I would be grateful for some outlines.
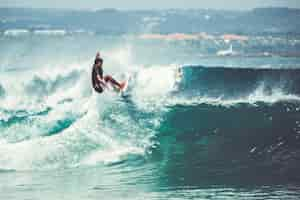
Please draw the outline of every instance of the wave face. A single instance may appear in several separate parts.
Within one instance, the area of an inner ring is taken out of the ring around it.
[[[229,182],[238,184],[242,184],[246,182],[272,184],[290,182],[299,182],[299,177],[296,172],[299,165],[299,126],[299,103],[278,102],[273,104],[258,103],[254,106],[247,104],[241,104],[228,107],[214,105],[203,103],[196,105],[177,105],[171,108],[160,128],[161,132],[160,151],[164,152],[164,157],[170,179],[174,179],[172,184],[177,185],[191,185],[195,186],[206,183],[221,183],[225,184]],[[172,176],[175,172],[176,178]],[[156,153],[160,156],[160,152]]]
[[[0,174],[6,174],[2,178],[7,187],[15,188],[14,176],[39,176],[38,181],[34,179],[24,183],[25,187],[37,187],[51,185],[64,185],[70,199],[85,199],[86,195],[96,195],[90,199],[97,199],[99,192],[110,199],[112,193],[116,194],[115,199],[120,199],[123,194],[131,191],[139,197],[148,199],[173,198],[207,198],[212,191],[221,199],[225,197],[232,198],[232,193],[241,198],[271,197],[294,198],[298,197],[300,148],[299,144],[300,132],[300,70],[296,68],[257,67],[217,67],[193,65],[152,64],[145,66],[135,63],[132,47],[120,48],[104,48],[105,71],[120,80],[130,76],[128,91],[121,96],[109,90],[101,94],[94,93],[90,84],[92,57],[86,56],[97,49],[90,47],[82,51],[92,39],[85,38],[77,42],[71,37],[60,43],[61,39],[51,37],[50,41],[41,39],[37,46],[33,46],[37,41],[25,41],[21,44],[14,40],[8,49],[9,55],[2,54],[0,80]],[[74,192],[74,188],[80,188],[91,193]],[[63,192],[56,189],[48,189],[57,195]],[[71,47],[74,52],[68,52],[63,46]],[[246,188],[249,193],[241,191],[239,187]],[[48,177],[48,172],[53,172],[55,176]],[[63,56],[54,51],[64,52]],[[182,191],[175,196],[174,191]],[[14,58],[12,51],[18,55]]]
[[[183,71],[185,79],[181,86],[182,90],[187,91],[191,91],[191,93],[197,93],[204,96],[221,97],[232,99],[247,96],[260,89],[263,94],[270,96],[279,91],[284,91],[285,94],[292,94],[299,95],[300,91],[299,85],[300,81],[299,75],[300,71],[299,69],[273,69],[271,68],[267,69],[239,68],[209,67],[209,68],[195,66],[193,67],[185,67]]]
[[[168,98],[155,102],[167,109],[158,129],[159,148],[154,150],[154,158],[160,160],[162,167],[167,175],[161,182],[169,186],[188,185],[195,186],[208,183],[213,184],[225,184],[229,182],[237,184],[250,183],[280,184],[300,181],[299,177],[296,172],[299,165],[299,155],[300,151],[299,144],[300,132],[299,69],[253,69],[249,68],[243,69],[237,68],[185,66],[181,68],[183,76],[181,80],[175,84],[175,90],[168,93]]]

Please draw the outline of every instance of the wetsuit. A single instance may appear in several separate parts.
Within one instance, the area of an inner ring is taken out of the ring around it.
[[[103,59],[99,58],[98,57],[95,61],[95,64],[93,65],[92,74],[92,83],[93,87],[97,92],[102,93],[103,91],[103,87],[102,89],[101,84],[97,77],[98,74],[102,79],[103,77],[103,71],[102,67],[97,67],[97,63],[99,62],[103,63]]]

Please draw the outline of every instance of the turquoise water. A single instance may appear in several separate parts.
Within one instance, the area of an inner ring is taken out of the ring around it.
[[[142,168],[134,170],[121,170],[119,166],[114,168],[91,167],[83,169],[61,170],[30,173],[31,172],[9,173],[1,174],[1,181],[5,181],[5,185],[1,185],[1,190],[6,192],[1,194],[1,198],[6,199],[98,199],[140,199],[144,198],[149,199],[231,199],[296,199],[300,196],[297,191],[299,191],[299,187],[293,185],[261,186],[255,186],[251,185],[243,186],[216,185],[192,187],[191,186],[181,187],[172,187],[158,186],[152,181],[157,181],[153,176],[140,171],[151,171],[151,168]],[[133,179],[131,180],[126,179],[125,176]]]
[[[300,150],[299,146],[300,130],[300,82],[299,57],[264,56],[256,56],[217,57],[212,49],[223,48],[212,42],[201,46],[183,41],[166,42],[144,41],[130,37],[110,37],[98,35],[64,36],[31,36],[0,37],[0,195],[0,199],[183,199],[299,199],[299,178],[298,174]],[[98,94],[92,91],[90,76],[94,55],[100,49],[104,62],[104,71],[120,80],[131,76],[128,91],[122,96],[108,90],[103,94]],[[244,46],[240,51],[245,53],[248,46]]]

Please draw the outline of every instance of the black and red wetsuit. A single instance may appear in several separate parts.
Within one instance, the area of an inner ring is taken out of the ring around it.
[[[95,90],[100,93],[101,93],[103,92],[103,88],[101,86],[100,81],[99,81],[97,76],[99,75],[102,79],[103,77],[103,71],[102,67],[97,67],[97,63],[100,62],[101,62],[101,66],[103,63],[103,59],[99,58],[97,58],[96,57],[95,62],[93,66],[92,73],[92,85]]]

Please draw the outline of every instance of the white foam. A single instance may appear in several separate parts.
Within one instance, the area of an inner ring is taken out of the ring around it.
[[[28,35],[30,33],[29,30],[23,29],[8,29],[10,30],[5,30],[4,32],[4,36],[10,36],[15,37],[24,35]]]
[[[82,159],[92,151],[98,148],[108,149],[110,145],[113,145],[113,140],[110,136],[109,131],[102,128],[95,124],[97,118],[92,111],[91,113],[86,115],[76,123],[64,131],[57,135],[49,137],[37,138],[16,143],[6,143],[0,146],[0,167],[3,169],[14,169],[21,170],[42,169],[62,167],[69,167],[78,165]],[[107,131],[107,135],[103,133]]]
[[[35,29],[34,34],[39,35],[55,36],[63,36],[67,34],[67,31],[65,30],[36,30]]]
[[[282,101],[300,101],[300,97],[296,95],[284,93],[281,89],[273,89],[272,94],[266,94],[262,86],[260,86],[252,93],[247,96],[238,98],[231,99],[229,98],[225,98],[222,96],[217,97],[201,96],[196,96],[187,98],[185,97],[175,97],[171,99],[170,99],[165,103],[168,105],[177,105],[175,104],[184,105],[191,105],[208,104],[212,105],[231,106],[235,106],[235,105],[244,103],[249,104],[256,105],[256,104],[261,102],[269,104],[273,104]]]
[[[146,152],[145,151],[144,149],[130,146],[126,147],[119,148],[119,146],[115,146],[109,149],[101,150],[99,150],[97,151],[92,153],[81,161],[80,163],[83,165],[94,165],[100,162],[106,164],[108,164],[121,161],[124,155],[133,154],[138,154],[142,155]]]
[[[144,154],[146,147],[140,144],[143,143],[147,144],[149,140],[146,136],[143,141],[138,141],[133,138],[128,137],[125,141],[116,137],[118,130],[107,128],[101,123],[100,116],[105,110],[111,106],[119,106],[118,103],[113,104],[119,96],[111,94],[102,95],[91,93],[89,74],[82,72],[79,80],[73,86],[56,90],[53,94],[42,99],[42,103],[32,100],[32,96],[26,94],[22,89],[14,88],[6,100],[5,108],[9,108],[13,110],[22,108],[29,112],[31,108],[28,104],[32,104],[33,113],[42,107],[50,106],[53,109],[45,115],[35,117],[28,123],[20,123],[10,126],[1,137],[4,144],[0,146],[0,168],[5,169],[28,170],[78,166],[82,164],[92,164],[114,162],[124,158],[127,154]],[[60,120],[68,119],[73,116],[77,120],[69,127],[65,129],[58,134],[46,137],[42,135],[51,129]],[[46,80],[55,79],[62,74],[64,70],[67,76],[70,72],[65,69],[58,74],[55,67],[53,71],[46,69],[39,69],[38,75]],[[28,81],[32,80],[31,78],[19,76],[20,80]],[[72,98],[74,100],[60,103],[62,99]],[[22,88],[23,84],[20,82],[16,85]],[[136,127],[129,130],[135,131],[140,129]],[[6,79],[7,84],[14,80]],[[20,98],[18,98],[17,94],[22,94]],[[9,105],[9,100],[14,103]],[[3,137],[4,135],[9,136],[9,138]],[[120,124],[126,121],[119,121]],[[23,101],[23,105],[19,104]],[[14,143],[9,142],[14,141]]]
[[[154,133],[147,130],[147,136],[140,137],[141,134],[136,132],[142,130],[141,125],[128,117],[129,124],[126,131],[127,137],[119,138],[119,130],[111,128],[101,122],[101,115],[110,109],[125,117],[115,122],[120,123],[126,123],[127,111],[123,115],[120,111],[120,105],[117,101],[120,97],[112,93],[107,93],[100,95],[92,91],[90,83],[90,79],[91,61],[86,61],[79,63],[66,63],[46,64],[37,69],[32,69],[25,72],[13,72],[1,73],[0,77],[3,81],[1,83],[8,92],[5,98],[0,100],[0,107],[12,111],[10,117],[3,114],[0,116],[7,119],[14,115],[14,111],[23,110],[34,115],[27,121],[10,126],[0,137],[4,144],[0,146],[0,168],[5,169],[27,170],[77,166],[83,164],[91,164],[113,162],[122,159],[128,154],[143,154],[151,144],[150,138]],[[71,86],[63,82],[59,84],[55,91],[45,96],[40,95],[29,94],[25,87],[29,84],[33,84],[33,90],[35,87],[35,82],[34,77],[50,86],[62,77],[66,77],[75,72],[80,74],[75,83]],[[121,66],[114,69],[111,73],[116,73],[120,68],[124,71],[129,71],[133,69],[131,63],[131,51],[130,46],[122,50],[117,49],[103,53],[109,55],[111,63],[117,63]],[[71,125],[55,135],[45,137],[45,133],[49,132],[59,121],[63,121],[71,117],[76,119]],[[51,110],[43,115],[33,116],[37,113],[46,110],[49,106]],[[152,82],[152,87],[157,87],[156,83]],[[168,83],[166,85],[164,89],[169,88]],[[71,101],[63,101],[66,99],[71,99]],[[113,112],[109,117],[113,117]]]
[[[137,84],[135,88],[136,92],[141,96],[151,96],[156,95],[161,96],[166,94],[174,90],[175,85],[176,81],[175,78],[176,78],[174,69],[169,67],[162,67],[158,66],[160,67],[152,67],[147,69],[143,69],[139,71],[136,78],[137,80]]]
[[[20,109],[21,110],[32,110],[38,107],[40,108],[46,106],[54,106],[58,102],[66,98],[74,98],[78,99],[84,95],[86,96],[91,94],[90,79],[89,81],[90,75],[87,71],[86,66],[90,64],[86,62],[80,63],[72,63],[63,65],[47,65],[41,67],[41,68],[29,70],[25,72],[9,72],[0,74],[1,82],[6,92],[5,97],[0,99],[0,108],[4,108],[10,110]],[[35,87],[39,87],[38,83],[32,82],[36,79],[41,80],[45,82],[47,88],[51,88],[52,86],[58,79],[72,75],[74,74],[80,75],[79,76],[75,85],[67,85],[68,82],[61,82],[61,85],[57,86],[55,93],[51,94],[43,98],[43,94],[39,94],[33,95],[32,93],[28,94],[25,88],[29,85],[33,85],[33,89]],[[17,81],[16,83],[16,77],[18,77]]]
[[[121,47],[114,48],[108,51],[101,52],[101,56],[105,58],[104,70],[110,73],[117,74],[115,73],[125,72],[129,72],[135,70],[136,70],[141,67],[140,66],[138,67],[134,64],[132,60],[133,54],[132,46],[129,44],[124,43]]]

